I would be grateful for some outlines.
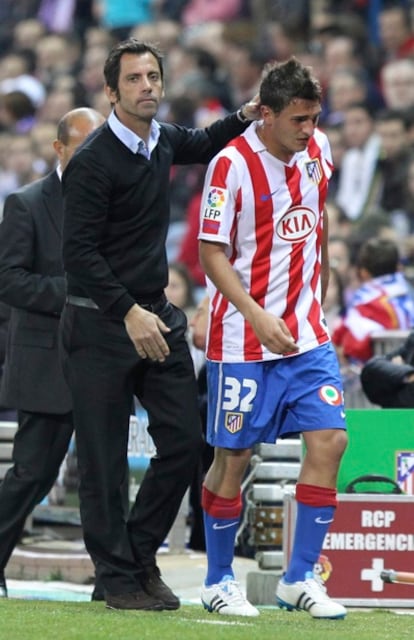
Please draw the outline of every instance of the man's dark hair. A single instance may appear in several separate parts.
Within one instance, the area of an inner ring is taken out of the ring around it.
[[[260,100],[261,104],[270,107],[274,112],[279,113],[289,105],[294,98],[298,98],[307,100],[320,102],[322,95],[321,87],[319,81],[312,76],[310,67],[305,66],[292,56],[288,61],[281,63],[277,63],[269,64],[265,69],[260,88]]]
[[[158,63],[162,81],[164,77],[163,60],[163,56],[161,52],[155,45],[145,42],[141,42],[133,37],[118,43],[111,49],[104,65],[104,75],[106,83],[112,91],[117,92],[120,72],[120,65],[121,57],[125,54],[134,54],[141,55],[147,53],[151,53],[156,59]]]
[[[357,263],[358,268],[365,268],[373,277],[377,277],[383,275],[395,273],[398,269],[400,260],[398,247],[394,241],[384,238],[371,238],[362,245],[358,254]]]
[[[404,129],[408,129],[408,125],[404,110],[401,110],[389,108],[384,108],[380,110],[375,114],[375,120],[376,124],[380,123],[384,123],[398,121],[402,123]]]

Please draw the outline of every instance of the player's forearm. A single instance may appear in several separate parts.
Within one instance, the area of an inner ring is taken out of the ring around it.
[[[233,269],[223,251],[218,248],[216,250],[212,244],[202,242],[200,248],[200,260],[207,276],[226,299],[230,301],[247,320],[251,321],[252,317],[259,306],[247,292],[243,286],[238,276]]]

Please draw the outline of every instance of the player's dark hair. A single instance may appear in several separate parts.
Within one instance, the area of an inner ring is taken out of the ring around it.
[[[266,66],[260,88],[260,100],[261,104],[270,107],[274,112],[279,113],[289,105],[294,98],[298,98],[307,100],[320,102],[322,97],[322,92],[320,84],[318,80],[312,76],[311,68],[303,65],[295,57],[291,57],[288,61],[281,63],[272,63]]]

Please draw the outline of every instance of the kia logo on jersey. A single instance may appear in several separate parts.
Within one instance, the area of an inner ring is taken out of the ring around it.
[[[314,211],[309,208],[301,206],[296,206],[289,209],[277,223],[276,228],[276,233],[280,239],[291,242],[297,242],[302,241],[315,230],[317,222],[317,217]]]

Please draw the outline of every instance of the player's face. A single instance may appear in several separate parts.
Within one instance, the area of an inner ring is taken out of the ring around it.
[[[160,68],[156,59],[150,52],[140,54],[133,54],[127,53],[122,56],[120,62],[120,70],[117,93],[106,86],[106,91],[109,98],[115,105],[116,113],[123,124],[132,128],[134,123],[141,122],[149,123],[156,114],[163,94],[163,85]]]
[[[319,102],[301,99],[294,99],[288,106],[279,113],[275,113],[271,109],[264,107],[262,111],[263,115],[265,136],[267,146],[269,151],[278,158],[285,162],[289,162],[293,155],[298,152],[305,150],[311,138],[318,123],[319,116],[321,112],[321,107]]]

